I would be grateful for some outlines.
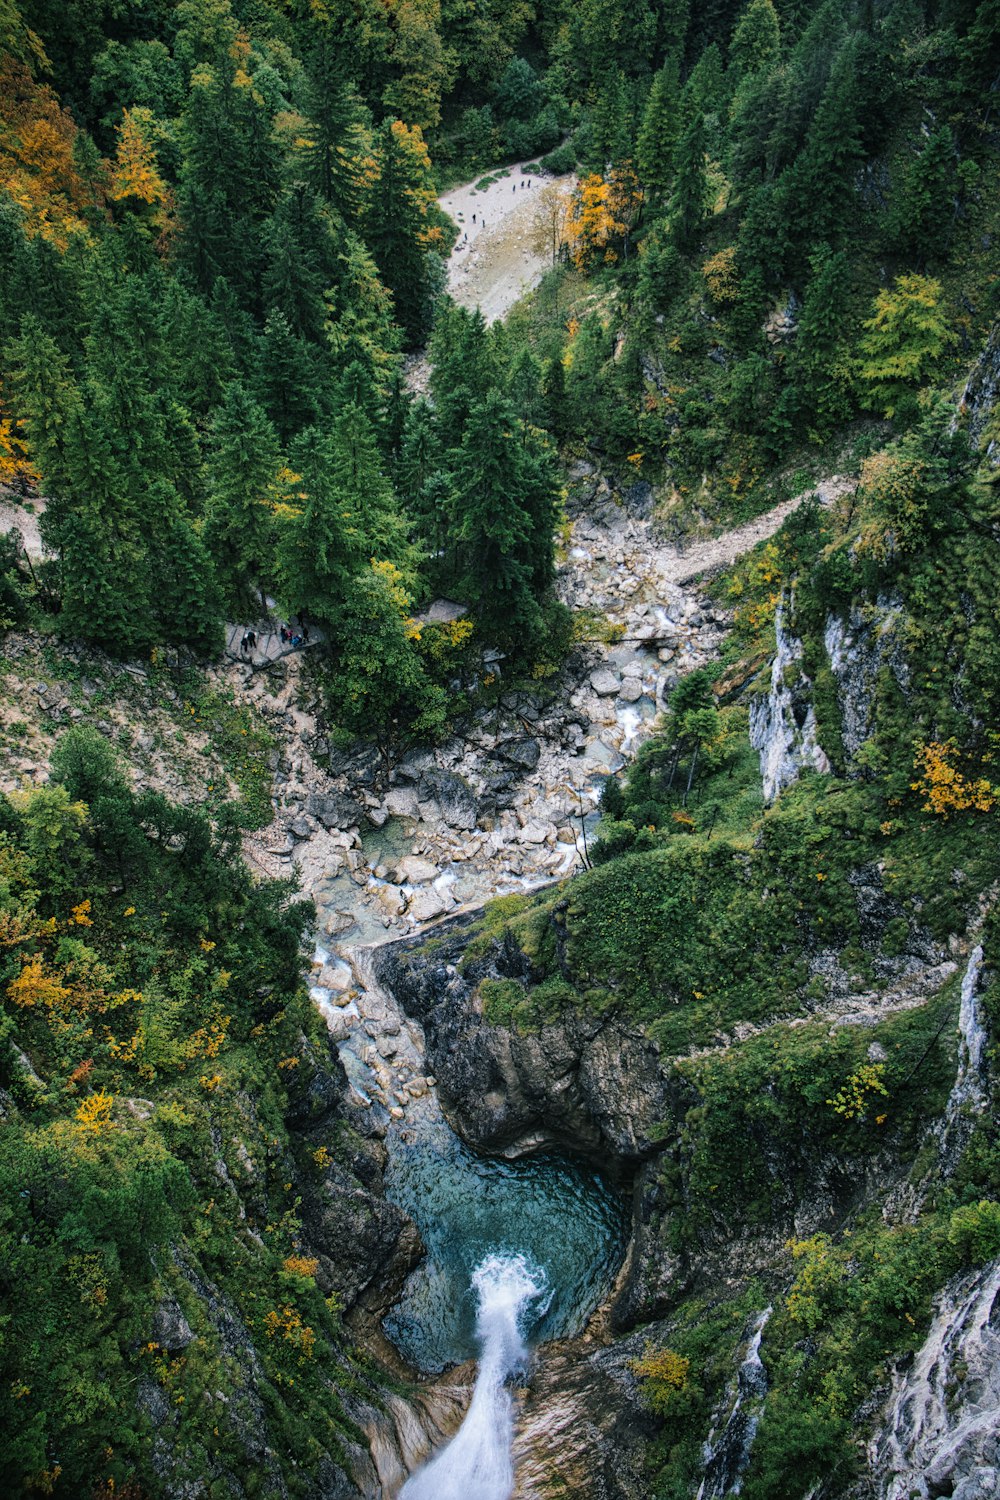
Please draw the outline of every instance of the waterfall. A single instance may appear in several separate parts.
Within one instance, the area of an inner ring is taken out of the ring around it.
[[[478,1296],[477,1335],[481,1351],[480,1366],[469,1410],[456,1438],[403,1486],[399,1500],[509,1500],[514,1486],[512,1451],[513,1405],[507,1381],[525,1367],[527,1356],[521,1322],[530,1303],[546,1291],[546,1277],[522,1255],[488,1255],[472,1274],[472,1284]]]
[[[754,698],[750,705],[749,739],[752,746],[759,751],[764,799],[771,804],[781,791],[797,779],[803,767],[809,766],[828,774],[831,765],[818,741],[815,710],[809,698],[810,683],[801,666],[802,642],[785,627],[785,602],[777,606],[775,620],[776,650],[771,669],[770,688],[767,695]]]
[[[711,1433],[703,1451],[704,1475],[695,1500],[717,1500],[721,1497],[739,1494],[758,1424],[761,1405],[768,1388],[767,1375],[759,1355],[763,1330],[773,1310],[769,1305],[757,1318],[744,1358],[738,1370],[734,1393],[735,1398],[723,1430],[714,1442]]]
[[[941,1148],[946,1170],[952,1169],[971,1132],[971,1114],[982,1109],[986,1101],[984,1080],[986,1033],[977,1002],[977,992],[983,958],[983,946],[977,945],[973,950],[962,982],[959,1017],[959,1052],[956,1079],[949,1097],[940,1131]]]
[[[953,1495],[968,1500],[983,1500],[998,1493],[999,1476],[997,1434],[1000,1423],[1000,1336],[995,1325],[995,1307],[1000,1291],[1000,1259],[979,1270],[954,1279],[940,1292],[928,1336],[907,1372],[896,1375],[885,1424],[869,1445],[869,1459],[881,1500],[929,1500],[933,1496]]]

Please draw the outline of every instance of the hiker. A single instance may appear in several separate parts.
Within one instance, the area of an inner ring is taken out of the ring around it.
[[[472,215],[472,223],[475,224],[476,222],[476,215],[474,212]]]
[[[255,631],[252,630],[247,633],[246,640],[248,642],[250,651],[256,650],[257,646],[257,636]]]
[[[249,651],[249,635],[245,632],[241,642],[240,649],[241,655],[247,655]]]

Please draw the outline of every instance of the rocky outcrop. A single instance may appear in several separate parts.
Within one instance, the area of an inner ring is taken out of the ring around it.
[[[576,1009],[528,1034],[485,1022],[476,991],[483,978],[529,978],[530,964],[511,941],[495,945],[486,957],[458,967],[467,938],[467,922],[459,921],[429,949],[417,943],[402,943],[375,950],[372,960],[380,982],[424,1028],[428,1057],[445,1110],[460,1135],[476,1149],[515,1155],[551,1142],[565,1145],[600,1162],[604,1169],[624,1175],[657,1149],[654,1128],[668,1110],[667,1087],[655,1045],[620,1016],[596,1017]]]
[[[595,1500],[644,1500],[649,1493],[645,1450],[657,1426],[641,1403],[630,1360],[642,1354],[641,1338],[604,1347],[586,1339],[541,1348],[529,1387],[521,1397],[514,1448],[517,1481],[513,1500],[559,1500],[569,1495]]]
[[[974,444],[982,447],[985,459],[994,468],[1000,465],[1000,438],[996,426],[996,414],[1000,393],[1000,322],[994,326],[983,352],[973,368],[960,397],[960,410],[966,421],[969,434]]]
[[[904,618],[902,600],[881,594],[872,606],[854,605],[847,619],[831,615],[826,622],[824,645],[837,686],[843,748],[848,760],[856,756],[874,728],[877,680],[883,666],[888,666],[902,691],[906,690],[909,675],[900,635]]]

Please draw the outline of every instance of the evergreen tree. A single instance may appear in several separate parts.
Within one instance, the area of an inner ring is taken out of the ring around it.
[[[546,414],[546,424],[558,439],[563,439],[568,434],[570,417],[564,366],[560,357],[556,356],[547,362],[544,371],[542,389]]]
[[[288,195],[262,230],[266,259],[262,285],[264,306],[270,311],[279,310],[295,335],[307,341],[318,342],[322,336],[325,308],[323,296],[324,280],[311,240],[299,233],[299,211],[293,197]]]
[[[667,203],[673,178],[673,161],[676,138],[679,101],[679,78],[677,57],[672,55],[655,76],[645,110],[637,144],[637,161],[640,177],[648,196],[655,202]]]
[[[680,140],[677,152],[677,168],[671,207],[671,220],[676,241],[681,250],[691,250],[696,245],[705,219],[708,193],[705,153],[704,117],[698,113],[688,126]]]
[[[291,614],[305,608],[310,616],[329,623],[337,619],[342,608],[350,578],[363,565],[364,559],[356,525],[345,516],[339,492],[337,460],[334,439],[310,427],[295,440],[289,452],[292,490],[284,507],[286,515],[279,540],[278,558],[282,595]]]
[[[375,562],[350,580],[333,629],[335,663],[330,688],[331,705],[338,727],[351,735],[375,741],[388,772],[396,744],[408,738],[426,739],[438,736],[444,724],[446,701],[443,691],[430,680],[415,645],[417,634],[408,619],[410,600],[398,572],[390,564]]]
[[[942,302],[942,290],[939,281],[916,275],[902,275],[896,279],[893,289],[880,292],[876,298],[873,315],[863,325],[865,331],[859,345],[861,358],[859,370],[867,405],[889,417],[914,408],[916,391],[926,380],[955,341]]]
[[[411,343],[417,342],[425,333],[429,317],[432,282],[427,247],[428,215],[435,196],[430,174],[430,160],[418,127],[409,128],[399,120],[386,120],[375,136],[375,172],[363,219],[363,234],[378,267],[381,279],[393,294],[396,316]]]
[[[143,509],[146,515],[155,517],[155,530],[149,558],[151,594],[159,639],[171,642],[183,642],[205,652],[217,650],[222,644],[222,604],[208,550],[184,513],[177,494],[165,479],[154,479],[149,486]]]
[[[946,255],[954,221],[958,185],[956,144],[950,126],[944,125],[928,135],[919,154],[908,164],[896,189],[888,218],[888,236],[892,251],[921,263]]]
[[[310,122],[304,148],[307,180],[337,211],[347,223],[355,223],[358,214],[360,190],[358,164],[361,154],[364,113],[358,100],[346,66],[346,49],[333,17],[316,16],[308,30],[307,75],[304,104]]]
[[[403,569],[407,580],[412,561],[406,537],[406,525],[399,512],[391,481],[385,471],[372,424],[363,408],[349,404],[340,409],[332,430],[330,445],[330,476],[337,493],[346,535],[353,550],[362,558],[389,561]]]
[[[819,437],[825,438],[850,415],[852,406],[848,311],[850,303],[851,269],[846,253],[822,247],[812,257],[812,277],[807,287],[794,344],[786,366],[792,408]]]
[[[739,80],[770,66],[777,58],[780,46],[780,22],[772,0],[749,0],[739,19],[731,40],[729,50],[730,66]]]
[[[274,571],[274,545],[271,503],[280,456],[276,434],[265,413],[239,381],[231,383],[214,421],[209,468],[209,486],[203,538],[213,558],[226,602],[236,618],[251,617],[255,611],[254,594]]]
[[[431,366],[430,389],[435,405],[438,428],[445,446],[457,447],[461,442],[468,413],[472,405],[485,399],[487,393],[499,383],[493,348],[484,318],[478,308],[470,310],[448,300],[439,308],[428,349]]]
[[[276,429],[282,443],[287,443],[298,433],[317,420],[324,405],[318,356],[312,347],[294,333],[283,313],[272,310],[266,321],[256,372],[256,394]]]
[[[499,392],[491,392],[487,399],[475,405],[470,413],[458,463],[458,521],[462,543],[463,584],[473,604],[475,615],[484,630],[528,655],[537,643],[542,617],[532,584],[539,561],[532,552],[539,528],[536,518],[523,506],[522,485],[526,473],[521,448],[514,436],[512,410]]]

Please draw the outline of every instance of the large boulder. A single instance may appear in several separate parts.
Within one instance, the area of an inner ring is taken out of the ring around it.
[[[435,769],[424,774],[419,783],[418,794],[421,802],[436,802],[442,820],[451,827],[460,830],[472,830],[477,826],[478,808],[476,796],[466,782],[457,773]]]
[[[365,810],[355,799],[344,793],[334,792],[311,792],[306,801],[306,812],[328,828],[345,829],[360,826],[365,816]]]
[[[497,744],[491,754],[510,765],[526,772],[534,770],[538,765],[541,755],[541,747],[539,741],[532,737],[525,736],[508,739]]]

